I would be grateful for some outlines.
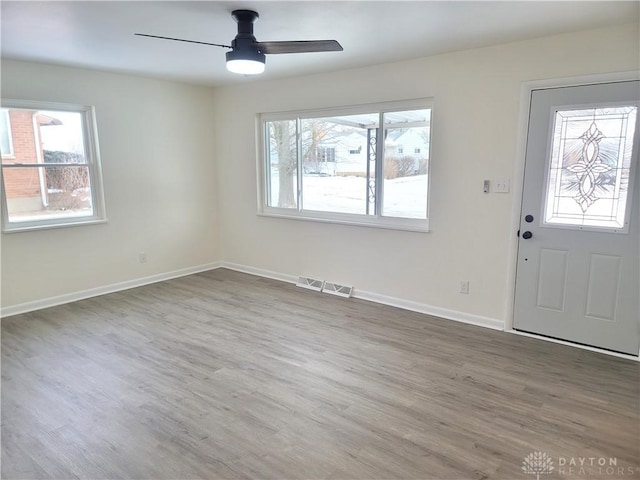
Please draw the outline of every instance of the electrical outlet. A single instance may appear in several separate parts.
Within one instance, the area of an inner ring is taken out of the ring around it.
[[[147,261],[147,257],[145,252],[140,252],[139,255],[139,262],[142,263],[146,263]]]
[[[460,284],[460,290],[459,290],[461,294],[469,294],[469,281],[461,281]]]

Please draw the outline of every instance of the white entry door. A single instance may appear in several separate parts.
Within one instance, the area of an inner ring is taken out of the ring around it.
[[[638,356],[640,345],[640,186],[638,162],[640,81],[628,81],[603,84],[534,90],[531,98],[517,264],[514,329]]]

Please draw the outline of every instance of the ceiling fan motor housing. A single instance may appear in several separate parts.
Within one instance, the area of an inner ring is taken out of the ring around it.
[[[238,36],[244,35],[248,35],[253,37],[253,25],[256,19],[259,18],[259,14],[257,12],[249,10],[235,10],[232,12],[232,16],[238,25]]]
[[[238,32],[231,44],[232,50],[226,53],[226,62],[234,60],[253,60],[264,64],[266,59],[265,54],[262,53],[256,45],[257,41],[253,33],[253,23],[259,16],[257,12],[248,10],[236,10],[232,12],[232,16],[236,21],[238,25]]]

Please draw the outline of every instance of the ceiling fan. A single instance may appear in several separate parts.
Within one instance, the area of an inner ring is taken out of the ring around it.
[[[234,10],[231,14],[238,25],[238,32],[231,44],[227,45],[154,35],[138,33],[134,35],[221,47],[232,49],[226,53],[226,65],[228,70],[234,73],[247,74],[261,74],[265,68],[265,54],[274,54],[342,51],[343,48],[337,40],[287,41],[258,42],[253,34],[253,24],[259,16],[257,12],[250,10]]]

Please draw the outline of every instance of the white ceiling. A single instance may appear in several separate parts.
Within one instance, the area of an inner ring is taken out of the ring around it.
[[[133,36],[137,32],[217,43],[229,44],[236,33],[236,25],[229,13],[240,8],[257,10],[260,16],[255,25],[257,41],[336,39],[344,46],[344,52],[279,55],[267,56],[266,72],[260,78],[275,78],[342,69],[418,57],[565,32],[638,21],[640,3],[636,1],[549,1],[545,2],[463,1],[263,1],[1,1],[1,52],[4,57],[161,77],[204,85],[220,85],[249,80],[226,71],[223,48]]]

